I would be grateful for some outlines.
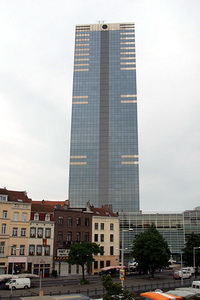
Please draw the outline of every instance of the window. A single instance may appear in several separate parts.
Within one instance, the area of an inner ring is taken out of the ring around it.
[[[30,230],[30,237],[35,237],[36,235],[36,228],[35,227],[31,227]]]
[[[100,241],[103,242],[104,242],[104,234],[101,234],[100,237]]]
[[[114,224],[112,223],[110,223],[110,230],[114,230]]]
[[[14,204],[13,207],[15,208],[19,208],[19,205],[18,204]]]
[[[68,232],[67,235],[67,242],[71,242],[72,240],[72,232]]]
[[[59,217],[58,220],[58,225],[62,226],[63,224],[63,217]]]
[[[37,245],[37,249],[36,247],[37,251],[37,255],[39,256],[42,255],[42,245]]]
[[[20,253],[18,253],[22,256],[25,255],[25,245],[20,245]]]
[[[76,219],[76,224],[77,226],[81,226],[81,218],[79,217],[77,218]]]
[[[114,242],[114,235],[112,234],[110,234],[110,242]]]
[[[62,243],[63,241],[63,232],[61,231],[59,231],[57,237],[57,241]]]
[[[29,245],[29,255],[35,255],[35,245]]]
[[[28,209],[28,206],[25,204],[23,204],[22,208],[24,209]]]
[[[102,251],[102,254],[100,255],[104,255],[104,247],[102,246],[100,247]]]
[[[45,216],[45,221],[50,221],[50,214],[48,212]]]
[[[68,227],[72,227],[72,217],[68,217],[67,223],[68,225]]]
[[[78,232],[76,234],[76,242],[80,242],[81,238],[81,234],[82,233]]]
[[[4,256],[5,242],[0,242],[0,257],[3,257]]]
[[[104,230],[104,223],[101,223],[101,230]]]
[[[85,242],[89,242],[89,232],[86,232],[85,235],[85,240],[84,238]]]
[[[100,261],[100,268],[104,268],[104,261]]]
[[[113,246],[110,246],[110,255],[114,255],[114,250]]]
[[[110,261],[108,261],[110,260],[106,261],[106,267],[110,266]]]
[[[96,223],[94,224],[95,230],[98,230],[98,223]]]
[[[98,261],[94,261],[94,269],[98,269]]]
[[[38,238],[42,238],[43,236],[43,228],[38,228],[37,238],[38,236]]]
[[[18,221],[19,217],[19,213],[18,212],[14,212],[13,216],[13,220],[16,221]]]
[[[16,245],[12,245],[11,250],[11,255],[16,255]]]
[[[7,215],[7,210],[3,210],[3,218],[7,218],[8,214]]]
[[[89,227],[89,218],[85,218],[85,226],[88,227]]]
[[[21,236],[26,236],[26,228],[21,228]]]
[[[34,216],[34,220],[39,221],[39,213],[35,213]]]
[[[51,236],[51,229],[50,228],[46,228],[45,231],[45,238],[50,238]]]
[[[17,236],[17,234],[18,228],[13,228],[12,231],[12,236]]]
[[[45,248],[45,256],[49,256],[50,254],[50,245],[47,245]]]
[[[26,222],[27,220],[27,213],[22,213],[22,222]]]
[[[6,234],[6,224],[2,224],[1,230],[1,234]]]
[[[95,234],[94,237],[94,241],[97,242],[98,242],[98,234]]]

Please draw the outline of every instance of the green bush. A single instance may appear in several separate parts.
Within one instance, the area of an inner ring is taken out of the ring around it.
[[[89,281],[86,279],[80,279],[80,284],[83,285],[89,284]]]

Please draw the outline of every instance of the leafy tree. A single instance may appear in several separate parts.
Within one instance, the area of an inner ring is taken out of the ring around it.
[[[94,260],[93,255],[97,255],[98,253],[103,254],[103,252],[99,245],[98,245],[95,243],[88,242],[85,242],[81,243],[77,243],[73,244],[70,248],[69,255],[68,263],[72,264],[72,265],[76,264],[81,266],[82,268],[82,280],[84,283],[85,279],[85,267],[86,263],[87,265],[91,264]]]
[[[102,275],[101,278],[101,282],[103,286],[106,291],[106,293],[107,294],[103,295],[103,300],[132,300],[134,295],[133,293],[128,291],[129,290],[123,290],[122,285],[119,283],[113,283],[113,281],[110,275]]]
[[[183,259],[184,263],[188,266],[193,266],[193,263],[194,247],[200,247],[200,236],[197,234],[193,233],[189,235],[186,241],[185,247],[181,250],[183,250]],[[200,249],[195,249],[195,263],[197,269],[199,265],[200,267]]]
[[[153,225],[149,226],[147,230],[146,230],[142,233],[138,234],[133,242],[133,247],[132,252],[133,256],[137,262],[138,264],[138,269],[144,272],[150,271],[149,272],[153,278],[155,269],[160,268],[164,268],[162,267],[168,266],[168,262],[170,257],[170,251],[167,243],[163,237],[157,230],[154,223]]]

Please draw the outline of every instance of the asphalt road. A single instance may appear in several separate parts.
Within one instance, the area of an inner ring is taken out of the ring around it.
[[[90,283],[87,285],[79,285],[80,276],[69,276],[71,277],[49,278],[43,278],[41,281],[41,290],[43,290],[44,294],[48,294],[52,293],[52,295],[58,294],[81,293],[89,296],[94,298],[98,298],[103,292],[103,290],[99,276],[86,276]],[[166,290],[172,289],[181,285],[181,282],[173,279],[171,271],[166,271],[164,272],[156,273],[154,278],[152,279],[147,275],[139,275],[127,276],[124,281],[124,287],[137,293],[144,291],[157,289],[157,288]],[[12,292],[13,300],[19,300],[21,296],[25,296],[38,295],[40,287],[40,283],[39,279],[32,280],[32,287],[27,290],[15,290]],[[0,296],[1,294],[0,300],[8,300],[11,292],[8,290],[4,290],[0,289]],[[184,286],[191,286],[191,280],[184,280]],[[113,278],[113,281],[120,282],[119,278]]]

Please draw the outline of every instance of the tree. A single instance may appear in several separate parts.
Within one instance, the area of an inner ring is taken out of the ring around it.
[[[89,265],[94,261],[93,255],[97,255],[98,253],[103,254],[103,252],[99,245],[98,245],[95,243],[88,242],[84,242],[82,243],[78,243],[74,244],[70,247],[68,263],[72,264],[72,265],[76,264],[81,266],[82,268],[82,277],[83,283],[85,280],[85,266],[86,264]]]
[[[149,226],[147,230],[142,233],[138,234],[133,242],[133,247],[132,252],[133,256],[137,262],[138,264],[138,269],[144,272],[149,272],[154,278],[154,273],[155,269],[160,268],[164,268],[162,267],[168,266],[168,262],[170,257],[170,251],[167,243],[163,237],[157,230],[154,223],[153,225]]]
[[[193,266],[193,263],[194,247],[200,247],[200,236],[197,234],[193,233],[189,235],[186,241],[185,247],[181,250],[183,250],[183,259],[184,263],[188,266]],[[200,255],[200,249],[195,249],[195,262],[196,268],[197,270],[199,265],[200,267],[200,258],[199,253]],[[198,256],[197,254],[198,252]]]
[[[106,293],[107,294],[103,295],[103,300],[132,300],[134,295],[132,294],[134,293],[127,291],[129,290],[123,290],[122,285],[119,283],[113,283],[113,281],[110,275],[102,275],[101,278],[101,282],[103,286],[106,291]]]

